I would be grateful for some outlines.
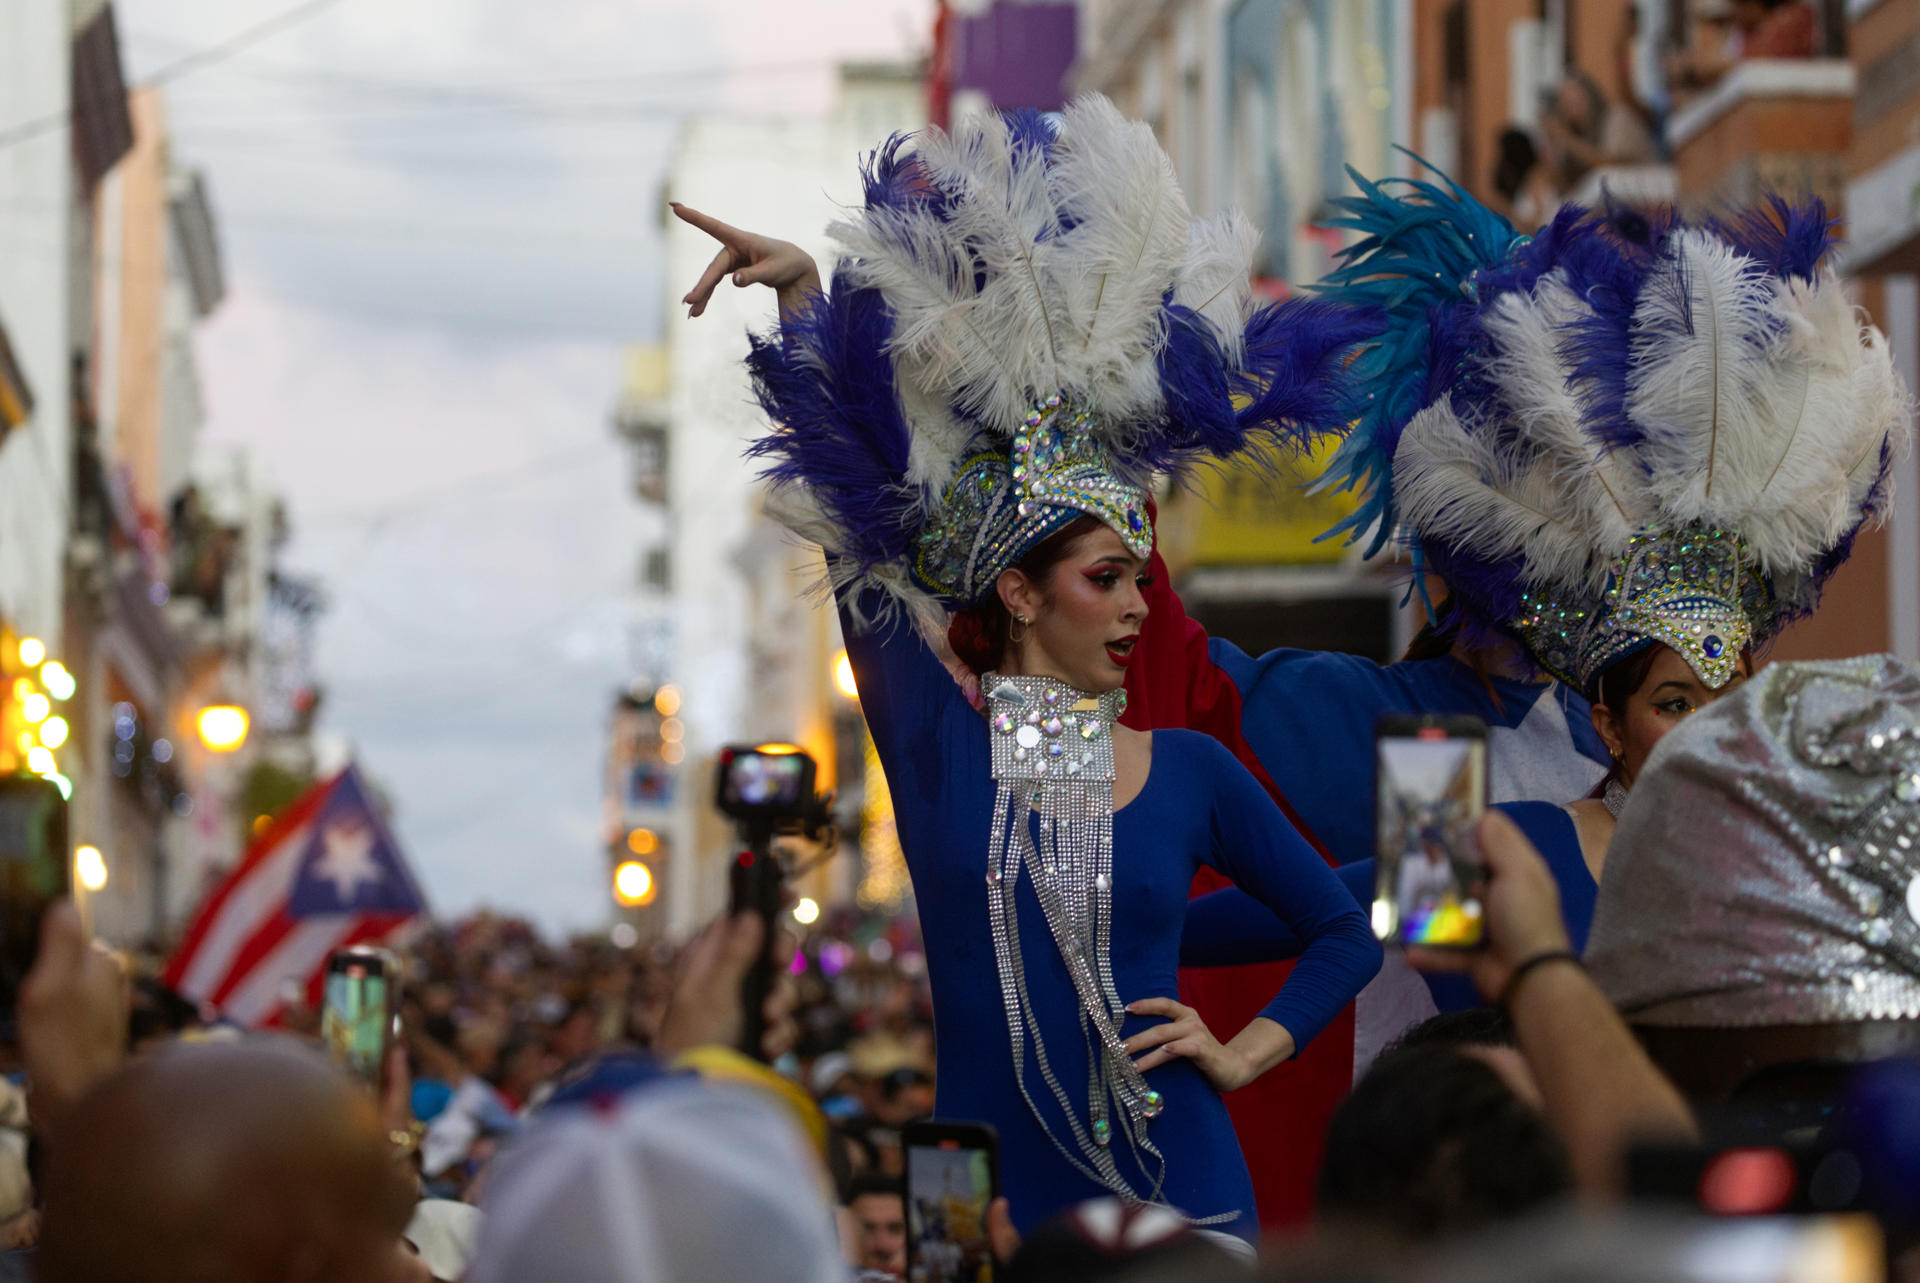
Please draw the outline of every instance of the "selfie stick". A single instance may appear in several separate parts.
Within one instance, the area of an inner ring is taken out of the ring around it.
[[[769,819],[757,817],[739,822],[745,848],[736,855],[731,872],[731,911],[735,916],[747,912],[759,913],[763,926],[763,940],[760,954],[742,981],[743,1022],[740,1051],[756,1059],[765,1059],[763,1044],[766,1031],[765,1007],[772,990],[777,918],[783,898],[783,871],[771,847],[775,824]]]

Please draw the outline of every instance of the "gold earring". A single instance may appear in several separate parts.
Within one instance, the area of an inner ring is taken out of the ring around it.
[[[1027,635],[1026,630],[1031,622],[1024,614],[1016,613],[1010,626],[1008,637],[1009,642],[1016,644],[1023,642]]]

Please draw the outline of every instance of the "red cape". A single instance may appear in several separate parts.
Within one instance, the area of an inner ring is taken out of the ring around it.
[[[1261,1222],[1270,1227],[1298,1226],[1312,1216],[1314,1183],[1330,1112],[1351,1086],[1354,1019],[1352,1004],[1302,1054],[1225,1098],[1250,1171]],[[1302,835],[1332,864],[1326,848],[1304,824],[1243,737],[1241,695],[1228,677],[1211,661],[1205,629],[1187,617],[1157,550],[1147,571],[1153,581],[1145,592],[1149,610],[1126,682],[1129,703],[1122,723],[1137,729],[1186,728],[1210,734],[1229,748],[1271,795]],[[1198,1010],[1216,1036],[1225,1042],[1259,1014],[1290,973],[1291,964],[1181,969],[1181,999]],[[1203,869],[1191,888],[1196,895],[1228,884],[1225,877]]]

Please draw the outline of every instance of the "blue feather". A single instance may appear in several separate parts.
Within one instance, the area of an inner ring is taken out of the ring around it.
[[[1708,226],[1736,249],[1760,262],[1777,277],[1811,280],[1823,259],[1835,245],[1838,220],[1830,217],[1824,201],[1815,196],[1796,206],[1775,193],[1769,193],[1764,204],[1746,208],[1730,219],[1713,220]]]
[[[1301,452],[1344,426],[1340,416],[1352,397],[1344,364],[1348,351],[1380,330],[1379,313],[1306,297],[1261,307],[1249,319],[1243,334],[1243,359],[1231,367],[1210,325],[1191,309],[1170,304],[1163,308],[1165,335],[1157,366],[1167,415],[1141,460],[1157,472],[1177,472],[1209,456],[1224,457],[1245,452],[1262,457],[1273,451]]]
[[[761,476],[774,484],[803,484],[842,532],[844,546],[828,550],[853,563],[862,573],[905,556],[917,532],[918,498],[905,484],[913,436],[897,399],[887,348],[892,328],[892,315],[877,291],[853,288],[837,275],[832,292],[786,318],[778,335],[751,336],[747,364],[756,395],[772,422],[768,432],[749,446],[748,455],[767,461]]]
[[[1349,542],[1373,529],[1367,556],[1380,551],[1398,521],[1392,493],[1392,460],[1401,432],[1417,411],[1449,388],[1458,377],[1459,343],[1454,318],[1475,308],[1471,284],[1480,273],[1503,266],[1518,236],[1510,224],[1442,175],[1443,186],[1417,179],[1370,181],[1348,167],[1359,194],[1332,200],[1343,215],[1328,224],[1358,233],[1360,238],[1342,253],[1340,265],[1316,288],[1322,298],[1356,308],[1376,309],[1383,317],[1377,338],[1357,356],[1348,370],[1355,393],[1346,416],[1356,424],[1332,459],[1321,483],[1361,493],[1356,510],[1322,537],[1344,535]]]

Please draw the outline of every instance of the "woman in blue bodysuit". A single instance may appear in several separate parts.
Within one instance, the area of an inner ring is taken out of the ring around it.
[[[1376,391],[1335,461],[1336,472],[1368,493],[1355,526],[1396,529],[1450,590],[1445,618],[1454,637],[1519,653],[1585,705],[1610,764],[1601,794],[1511,808],[1553,866],[1576,947],[1583,944],[1615,817],[1662,735],[1752,674],[1754,649],[1813,608],[1859,531],[1886,510],[1886,462],[1905,435],[1904,396],[1878,333],[1860,326],[1826,260],[1834,228],[1818,199],[1796,207],[1778,198],[1729,220],[1689,225],[1672,210],[1565,209],[1534,237],[1523,236],[1454,187],[1361,184],[1362,195],[1340,202],[1362,239],[1330,280],[1329,296],[1350,303],[1383,302],[1389,320],[1354,368]],[[1230,892],[1196,904],[1188,932],[1193,950],[1256,959],[1263,914]],[[1268,665],[1230,652],[1219,663],[1244,688]],[[1349,887],[1372,898],[1365,874],[1356,868]],[[1248,739],[1256,739],[1253,696],[1247,697]]]
[[[926,942],[935,1009],[940,1114],[989,1121],[1000,1131],[1004,1183],[1016,1224],[1031,1225],[1081,1199],[1106,1194],[1171,1206],[1203,1226],[1247,1239],[1257,1234],[1251,1187],[1221,1096],[1293,1055],[1348,1004],[1377,968],[1381,953],[1356,905],[1244,768],[1216,740],[1188,731],[1140,733],[1119,725],[1125,676],[1147,611],[1141,581],[1153,543],[1143,480],[1198,456],[1284,442],[1337,416],[1340,356],[1363,331],[1358,317],[1316,305],[1254,308],[1248,292],[1248,244],[1231,221],[1193,227],[1152,134],[1092,99],[1067,110],[1057,131],[1032,114],[985,120],[881,150],[867,174],[866,206],[833,232],[844,250],[828,294],[801,251],[677,210],[723,242],[715,263],[687,299],[697,313],[720,276],[772,285],[781,296],[780,332],[754,342],[749,369],[775,427],[755,446],[774,485],[769,510],[826,549],[864,712],[889,782]],[[1174,995],[1187,887],[1202,866],[1224,872],[1297,935],[1304,947],[1290,981],[1243,1030],[1214,1032]],[[973,698],[926,642],[923,621],[959,611],[949,636],[972,663]]]

